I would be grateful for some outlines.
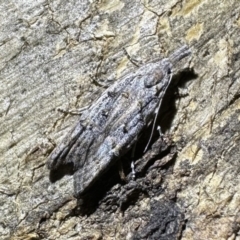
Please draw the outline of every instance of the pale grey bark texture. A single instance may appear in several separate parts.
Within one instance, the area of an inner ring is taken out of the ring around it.
[[[187,1],[172,0],[134,1],[100,1],[82,0],[20,1],[1,1],[0,34],[0,129],[1,133],[0,154],[0,239],[197,239],[239,239],[240,223],[240,179],[239,175],[240,165],[239,156],[240,132],[240,84],[239,67],[240,6],[238,0],[223,1],[211,0],[203,1],[199,0]],[[54,183],[49,180],[49,172],[45,165],[47,157],[79,117],[59,112],[58,108],[66,110],[80,108],[93,103],[103,90],[119,77],[135,68],[124,52],[124,47],[131,57],[139,60],[144,63],[156,58],[164,57],[185,43],[191,47],[192,55],[184,64],[175,69],[175,73],[184,68],[180,75],[178,84],[173,84],[165,105],[163,130],[171,135],[177,150],[175,159],[166,160],[165,166],[160,166],[153,181],[158,182],[158,191],[147,194],[140,194],[133,203],[122,209],[120,205],[107,200],[105,196],[122,190],[124,184],[118,182],[106,191],[90,213],[84,215],[78,211],[77,201],[73,196],[73,183],[71,174],[62,176]]]

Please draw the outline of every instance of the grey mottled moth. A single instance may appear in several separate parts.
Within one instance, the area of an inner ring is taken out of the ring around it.
[[[134,71],[122,77],[111,86],[103,92],[96,102],[89,107],[89,109],[83,112],[78,122],[51,154],[48,160],[48,168],[52,170],[56,170],[62,165],[72,163],[74,167],[74,189],[76,198],[83,195],[102,174],[124,154],[132,147],[143,128],[149,124],[153,119],[156,112],[161,105],[162,100],[171,80],[173,65],[191,53],[187,46],[183,46],[167,58],[148,63],[140,67]]]

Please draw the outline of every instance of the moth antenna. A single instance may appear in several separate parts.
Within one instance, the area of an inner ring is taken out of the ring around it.
[[[191,54],[191,51],[187,45],[184,45],[179,49],[169,56],[169,58],[168,58],[173,65],[175,64],[182,59]],[[157,119],[159,111],[161,106],[162,98],[161,99],[158,105],[156,114],[155,116],[153,125],[150,137],[148,142],[144,150],[144,154],[146,152],[152,139],[154,131],[156,124]],[[172,73],[171,72],[170,79],[166,88],[167,89],[171,81],[172,77]]]
[[[146,146],[144,150],[144,154],[146,152],[149,146],[153,136],[154,130],[155,128],[158,115],[161,105],[162,101],[162,98],[161,98],[158,105],[157,110],[155,114],[155,116],[152,129],[150,137]],[[166,88],[167,89],[172,79],[172,74],[171,72],[170,79],[168,82],[168,84]]]
[[[187,45],[185,45],[183,46],[171,54],[168,58],[173,65],[174,65],[182,59],[191,54],[191,51]]]

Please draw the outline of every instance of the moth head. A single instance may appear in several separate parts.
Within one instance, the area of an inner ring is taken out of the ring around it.
[[[162,81],[170,79],[172,74],[172,66],[171,62],[167,59],[163,59],[160,63],[154,63],[152,70],[148,76],[144,79],[144,86],[147,88],[153,87]]]

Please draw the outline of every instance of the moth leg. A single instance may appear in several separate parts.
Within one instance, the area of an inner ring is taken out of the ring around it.
[[[132,176],[131,176],[133,180],[135,180],[136,174],[135,170],[135,166],[134,161],[133,161],[136,149],[137,142],[135,142],[133,148],[132,147],[131,160],[131,164]]]
[[[59,108],[57,110],[62,113],[66,114],[77,115],[81,115],[82,113],[83,112],[88,109],[89,109],[90,105],[88,105],[86,106],[81,108],[77,110],[66,110]]]
[[[132,180],[135,180],[135,174],[136,176],[135,167],[134,161],[133,158],[134,160],[135,151],[137,143],[135,142],[133,147],[131,151],[131,176]],[[118,161],[119,174],[122,181],[127,182],[127,179],[125,174],[124,171],[122,164],[122,163],[121,159],[120,161]]]
[[[132,177],[132,179],[135,180],[136,174],[135,169],[135,165],[133,160],[131,163]]]
[[[125,48],[123,48],[123,50],[130,62],[137,67],[140,67],[138,66],[144,64],[140,61],[132,58],[129,54]]]
[[[161,126],[158,125],[157,130],[159,132],[159,136],[162,137],[165,135],[162,133]]]

